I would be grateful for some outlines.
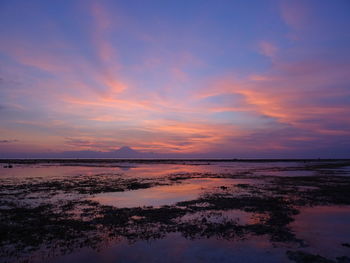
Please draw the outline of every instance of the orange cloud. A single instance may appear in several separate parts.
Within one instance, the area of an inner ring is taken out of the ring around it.
[[[253,76],[245,80],[235,80],[231,78],[220,79],[198,97],[203,98],[228,94],[238,94],[244,97],[245,104],[237,108],[231,108],[235,111],[244,110],[250,110],[262,115],[277,119],[279,122],[303,129],[308,129],[321,134],[350,134],[345,130],[341,131],[330,127],[325,128],[328,118],[343,123],[348,123],[345,116],[350,116],[350,107],[335,103],[328,105],[317,102],[329,99],[329,94],[325,90],[329,88],[328,85],[332,85],[347,78],[347,70],[350,69],[350,65],[340,68],[335,65],[325,67],[306,62],[298,64],[300,68],[277,63],[273,72],[266,75],[258,76]],[[350,93],[347,89],[337,89],[331,94],[338,100],[344,96],[348,96]],[[317,123],[308,120],[320,119]],[[230,109],[222,104],[222,109]]]

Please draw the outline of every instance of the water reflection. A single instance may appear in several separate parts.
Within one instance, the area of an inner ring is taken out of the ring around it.
[[[256,263],[265,262],[278,263],[287,261],[284,249],[272,246],[268,239],[261,237],[239,241],[232,241],[212,239],[204,239],[192,240],[186,239],[176,233],[168,235],[166,238],[160,240],[146,241],[140,241],[131,244],[124,240],[117,245],[113,245],[98,252],[91,250],[85,250],[50,261],[50,263],[74,263],[79,262],[94,263],[105,262],[109,263],[120,262],[136,263],[141,262],[168,262],[172,263],[179,262],[201,262],[205,263],[210,262],[245,262]]]
[[[121,208],[126,207],[138,207],[149,206],[158,207],[166,205],[172,205],[178,202],[195,199],[199,197],[203,193],[213,188],[222,186],[227,187],[235,184],[250,183],[254,181],[247,179],[240,179],[242,180],[234,179],[210,178],[205,178],[203,179],[190,179],[181,184],[170,185],[154,187],[145,189],[141,189],[133,191],[109,193],[102,193],[94,196],[91,200],[99,202],[100,204],[113,206]]]
[[[298,235],[301,238],[312,248],[309,250],[316,254],[326,254],[330,257],[334,258],[340,255],[346,255],[350,256],[350,248],[340,245],[350,241],[350,206],[316,206],[314,207],[305,207],[300,210],[300,214],[296,216],[296,220],[291,225],[293,229]]]
[[[85,175],[90,175],[107,173],[111,174],[115,173],[122,174],[123,176],[140,178],[151,177],[162,177],[169,174],[180,173],[222,173],[257,172],[261,171],[261,175],[265,174],[270,175],[275,175],[280,176],[284,168],[289,167],[299,167],[303,165],[301,163],[287,162],[288,163],[280,162],[274,163],[268,162],[264,163],[228,162],[221,162],[217,163],[213,162],[195,163],[195,164],[183,162],[179,164],[162,164],[131,163],[110,163],[107,165],[79,163],[65,164],[54,163],[46,164],[35,164],[31,165],[15,164],[13,168],[10,169],[0,166],[0,177],[18,177],[22,178],[29,177],[61,177],[80,174]],[[274,169],[283,169],[276,173],[276,171],[271,171],[272,167]],[[300,173],[308,172],[301,170],[297,172]]]

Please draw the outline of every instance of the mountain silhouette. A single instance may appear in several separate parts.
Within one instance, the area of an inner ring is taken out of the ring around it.
[[[109,155],[113,155],[113,157],[126,158],[132,158],[141,157],[142,155],[142,153],[131,148],[132,147],[126,146],[124,146],[119,149],[111,152],[110,151]]]

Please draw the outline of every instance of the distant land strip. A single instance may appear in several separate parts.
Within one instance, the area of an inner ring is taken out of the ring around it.
[[[135,158],[137,159],[129,158],[105,158],[101,159],[87,158],[82,158],[42,159],[24,159],[11,159],[1,158],[0,163],[25,164],[53,163],[109,163],[124,163],[128,162],[137,163],[170,163],[193,162],[325,162],[346,161],[350,161],[350,158],[344,159],[323,159],[319,158],[315,159],[310,158],[306,159],[236,159],[238,158],[232,159],[180,159],[172,158],[174,159],[166,158],[168,159]]]

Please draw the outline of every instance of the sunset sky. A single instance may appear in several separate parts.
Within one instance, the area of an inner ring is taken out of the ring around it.
[[[341,158],[350,157],[350,0],[285,1],[185,0],[69,1],[1,0],[0,8],[0,157],[31,156],[73,151],[96,151],[109,152],[127,145],[138,151],[190,156],[249,158]]]

